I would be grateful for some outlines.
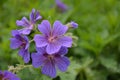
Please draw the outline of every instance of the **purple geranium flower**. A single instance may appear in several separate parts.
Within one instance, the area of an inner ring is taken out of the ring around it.
[[[0,80],[20,80],[20,78],[19,78],[14,74],[12,72],[6,71],[2,72],[0,69]]]
[[[25,63],[28,63],[30,59],[30,54],[28,50],[29,46],[29,41],[27,37],[28,36],[21,36],[19,32],[17,30],[13,30],[12,33],[13,38],[10,39],[11,42],[10,47],[13,49],[19,48],[20,50],[19,49],[19,54],[22,58],[23,57]]]
[[[48,54],[52,54],[59,51],[59,49],[63,46],[67,47],[71,47],[72,43],[72,38],[67,36],[64,36],[64,35],[68,29],[68,27],[64,25],[62,25],[60,21],[55,21],[53,25],[53,28],[51,28],[51,26],[48,20],[44,20],[41,22],[42,23],[38,25],[38,28],[39,30],[43,35],[36,34],[34,37],[34,40],[36,44],[36,47],[42,47],[46,46],[46,50]]]
[[[63,12],[67,10],[68,8],[66,5],[59,0],[56,0],[56,5],[59,10]]]
[[[48,54],[45,49],[45,47],[41,47],[43,48],[37,48],[37,53],[33,53],[32,56],[32,65],[36,68],[40,67],[41,65],[42,67],[42,73],[52,77],[52,78],[56,77],[56,69],[57,67],[60,71],[65,72],[67,69],[70,63],[69,59],[63,55],[67,54],[68,51],[66,47],[62,47],[59,52],[52,54]]]
[[[34,9],[32,9],[32,12],[30,14],[30,21],[28,21],[26,17],[23,17],[22,20],[17,20],[16,22],[17,26],[22,26],[23,28],[24,29],[20,29],[19,32],[26,35],[30,34],[31,30],[33,29],[34,25],[36,22],[38,20],[42,18],[40,15],[40,13]]]

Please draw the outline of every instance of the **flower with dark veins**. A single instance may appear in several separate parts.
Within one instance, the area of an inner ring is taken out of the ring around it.
[[[30,60],[30,54],[28,50],[29,46],[29,41],[27,37],[28,36],[22,36],[17,30],[13,30],[12,33],[13,38],[10,39],[11,43],[10,46],[12,49],[16,49],[19,48],[20,50],[19,51],[19,55],[23,58],[25,63],[28,63]]]
[[[14,74],[12,72],[6,71],[1,71],[0,69],[0,80],[20,80],[20,78],[19,78]]]
[[[70,63],[69,59],[66,57],[65,58],[65,53],[66,55],[68,51],[66,47],[62,47],[59,51],[53,54],[48,54],[45,49],[45,47],[41,47],[43,48],[36,48],[37,52],[38,53],[33,53],[32,56],[32,65],[36,68],[40,67],[41,65],[42,67],[42,73],[47,75],[53,78],[57,77],[56,76],[56,69],[57,67],[60,71],[65,72],[67,69]]]
[[[68,27],[64,25],[59,21],[55,21],[53,25],[53,29],[51,26],[48,20],[43,20],[38,26],[39,31],[43,34],[42,35],[38,34],[37,33],[34,37],[34,40],[36,44],[36,47],[42,47],[46,46],[46,50],[48,54],[52,54],[59,51],[62,46],[67,47],[71,47],[72,45],[72,38],[67,36],[64,36],[64,35],[68,29]]]
[[[30,21],[27,21],[29,20],[25,17],[24,16],[21,20],[17,20],[16,22],[17,26],[22,26],[24,28],[19,30],[20,33],[25,35],[29,35],[32,29],[34,28],[34,24],[37,23],[35,22],[39,20],[43,17],[41,17],[39,12],[34,9],[32,9],[32,12],[30,14]]]

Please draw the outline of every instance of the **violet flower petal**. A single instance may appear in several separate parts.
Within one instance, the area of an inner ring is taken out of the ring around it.
[[[40,15],[40,13],[34,9],[32,9],[32,12],[30,14],[30,20],[32,23],[36,23],[36,21],[42,18]]]
[[[29,54],[28,50],[26,50],[22,48],[22,49],[19,50],[19,55],[23,58],[25,63],[28,63],[30,60],[30,52]]]
[[[20,34],[18,30],[12,30],[11,33],[14,38],[15,36]]]
[[[40,67],[43,63],[44,65],[44,62],[46,58],[42,55],[38,53],[32,53],[32,65],[36,68]]]
[[[0,74],[1,76],[2,72],[0,69]]]
[[[44,20],[41,22],[42,23],[38,25],[38,28],[40,32],[46,36],[49,36],[51,33],[51,26],[48,20]]]
[[[68,51],[67,47],[61,47],[59,51],[58,50],[57,54],[62,55],[64,55],[68,53]]]
[[[69,59],[66,57],[55,57],[55,61],[57,66],[62,72],[66,71],[70,63]]]
[[[25,34],[26,35],[30,34],[31,30],[31,29],[24,28],[19,30],[18,30],[20,34]]]
[[[40,14],[37,10],[36,14],[35,18],[36,17],[35,21],[40,20],[38,19],[42,19],[42,15],[41,17]]]
[[[65,34],[68,29],[68,27],[64,25],[59,21],[55,21],[53,25],[53,35],[55,36],[59,36]]]
[[[42,73],[52,77],[52,78],[56,77],[56,71],[54,63],[53,63],[50,61],[46,61],[46,62],[42,68]]]
[[[58,42],[59,42],[63,45],[61,46],[70,47],[72,46],[72,38],[70,37],[64,36],[60,38],[59,37]]]
[[[24,36],[24,41],[25,39],[26,43],[25,49],[28,49],[29,47],[29,40],[27,36]]]
[[[36,47],[36,51],[40,54],[42,54],[46,53],[46,47]]]
[[[53,43],[49,43],[46,48],[46,52],[49,54],[53,54],[59,51],[61,47],[61,44],[57,43],[57,42]]]
[[[20,78],[19,78],[14,74],[13,73],[8,71],[4,71],[3,74],[4,75],[3,80],[20,80]]]
[[[23,16],[22,20],[17,20],[16,22],[17,26],[28,27],[30,26],[30,23],[25,16],[24,18]]]
[[[47,41],[45,37],[41,35],[37,34],[34,36],[34,40],[37,47],[43,47],[47,45]]]
[[[30,21],[34,22],[34,21],[35,15],[34,17],[35,13],[35,9],[32,9],[32,12],[30,14]]]
[[[11,44],[10,42],[10,47],[13,49],[19,48],[22,43],[22,42],[15,38],[10,38]]]

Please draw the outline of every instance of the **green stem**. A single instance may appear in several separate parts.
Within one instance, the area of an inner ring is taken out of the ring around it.
[[[30,43],[34,41],[34,40],[33,39],[28,42]]]
[[[14,73],[16,73],[23,69],[28,67],[28,68],[33,66],[31,65],[23,65],[17,64],[17,66],[16,67],[12,66],[10,66],[8,67],[8,71],[10,71]]]

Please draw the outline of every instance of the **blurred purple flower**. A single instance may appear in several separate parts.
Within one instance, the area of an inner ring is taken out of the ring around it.
[[[20,80],[20,78],[19,78],[14,74],[12,72],[6,71],[2,72],[0,69],[0,80]]]
[[[36,21],[41,19],[43,17],[41,17],[39,12],[34,9],[32,9],[32,12],[30,14],[30,21],[28,21],[26,17],[24,17],[20,20],[17,20],[16,22],[17,26],[22,26],[23,28],[24,29],[20,29],[19,32],[26,35],[30,34],[31,30],[33,29],[34,25],[36,22]]]
[[[56,69],[57,67],[60,71],[65,72],[67,69],[70,63],[69,59],[63,55],[67,54],[68,51],[66,47],[62,47],[59,52],[52,54],[48,54],[45,49],[45,47],[41,47],[43,48],[35,48],[37,49],[37,53],[33,53],[32,56],[32,65],[36,68],[40,67],[41,65],[42,67],[42,73],[47,75],[53,78],[56,77]]]
[[[64,36],[64,35],[68,29],[68,27],[60,23],[62,22],[58,21],[55,21],[53,25],[53,28],[51,28],[51,26],[48,20],[44,20],[41,22],[42,23],[38,25],[38,28],[39,30],[43,35],[36,34],[34,37],[34,40],[36,44],[36,47],[42,47],[46,46],[46,50],[48,54],[52,54],[59,51],[62,46],[69,47],[73,46],[72,45],[72,38],[67,36]]]
[[[72,21],[70,23],[72,28],[78,28],[78,24]]]
[[[66,5],[59,0],[56,0],[56,5],[59,10],[63,12],[67,10],[68,9]]]
[[[29,41],[27,37],[28,36],[21,36],[19,32],[17,30],[13,30],[12,33],[13,38],[10,39],[11,43],[10,46],[12,49],[16,49],[19,48],[20,50],[19,51],[19,55],[23,58],[25,63],[28,63],[30,60],[30,54],[28,50],[29,46]]]

